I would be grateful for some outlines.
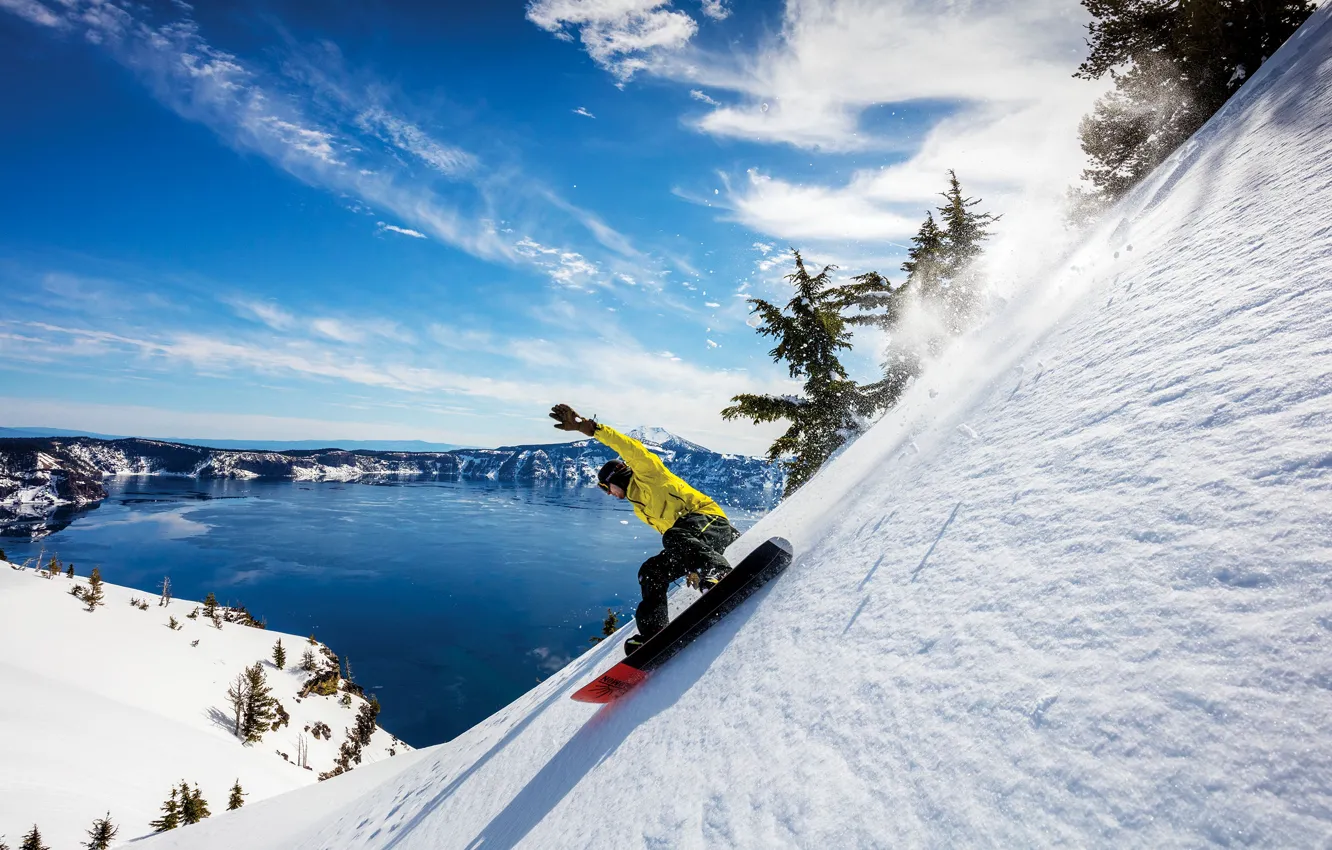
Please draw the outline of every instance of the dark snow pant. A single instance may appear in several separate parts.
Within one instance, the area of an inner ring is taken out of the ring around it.
[[[740,536],[725,517],[696,513],[681,516],[663,535],[663,551],[644,562],[638,571],[643,600],[636,609],[636,618],[639,634],[645,639],[664,628],[669,621],[667,591],[672,582],[694,571],[704,577],[726,573],[730,567],[723,554],[726,547]]]

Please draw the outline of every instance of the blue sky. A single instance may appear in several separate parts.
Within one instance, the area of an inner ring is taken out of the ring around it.
[[[760,453],[779,428],[722,422],[717,412],[735,392],[793,390],[747,321],[746,296],[782,297],[788,245],[849,275],[872,268],[895,274],[902,248],[951,168],[1009,224],[998,240],[1010,275],[1048,205],[1077,175],[1076,122],[1100,89],[1068,77],[1082,56],[1083,10],[1072,0],[957,5],[889,0],[542,0],[483,3],[118,3],[101,0],[0,0],[0,198],[0,388],[0,425],[41,425],[117,433],[227,438],[421,439],[482,445],[555,440],[544,413],[557,400],[618,425],[657,424],[719,449]],[[858,338],[852,368],[871,378],[882,339]]]

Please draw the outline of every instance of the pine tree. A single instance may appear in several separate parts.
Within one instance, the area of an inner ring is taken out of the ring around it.
[[[8,562],[8,559],[3,549],[4,548],[0,548],[0,561]]]
[[[75,577],[75,571],[74,566],[72,563],[67,566],[66,574],[67,578],[72,579]]]
[[[150,827],[156,832],[162,832],[177,828],[180,824],[180,805],[178,801],[178,791],[174,786],[168,799],[161,807],[163,815],[150,823]]]
[[[799,252],[792,250],[797,270],[786,277],[796,290],[784,310],[762,299],[749,299],[753,312],[760,316],[759,334],[776,338],[779,344],[768,353],[775,362],[786,361],[790,378],[804,378],[803,397],[739,394],[721,414],[726,419],[746,418],[756,422],[790,421],[787,431],[769,447],[768,459],[782,460],[788,472],[785,496],[792,493],[812,477],[828,456],[861,428],[860,420],[872,414],[879,405],[877,386],[863,387],[849,379],[837,353],[850,347],[850,333],[842,313],[852,298],[866,287],[859,284],[834,286],[829,273],[836,267],[826,265],[818,275],[810,275]]]
[[[285,669],[286,653],[280,637],[275,644],[272,651],[272,655],[275,666],[280,670]]]
[[[354,734],[354,738],[362,745],[368,745],[375,730],[377,717],[380,712],[380,705],[376,697],[372,695],[368,701],[362,704],[358,712]]]
[[[63,571],[56,557],[52,556],[49,561],[47,567],[47,577],[50,578],[55,576]]]
[[[350,662],[349,657],[344,657],[343,661],[345,668],[345,675],[342,677],[349,683],[353,683],[353,674]]]
[[[1093,193],[1075,196],[1084,214],[1121,196],[1207,121],[1317,7],[1306,0],[1182,0],[1166,3],[1159,0],[1081,0],[1094,19],[1088,26],[1090,53],[1074,76],[1090,80],[1110,75],[1116,88],[1100,100],[1078,129],[1090,165],[1082,176],[1094,186]]]
[[[203,608],[203,615],[209,619],[215,619],[218,604],[214,593],[210,591],[206,596]]]
[[[198,823],[210,816],[209,807],[196,783],[192,791],[183,779],[179,787],[180,809],[180,825],[189,825]]]
[[[245,794],[240,784],[238,778],[231,789],[227,807],[228,810],[233,810],[241,808],[244,804],[243,798]]]
[[[314,634],[312,632],[307,640],[310,645],[317,645],[317,641]]]
[[[940,252],[946,284],[942,296],[950,331],[955,335],[965,331],[974,319],[979,300],[981,281],[975,263],[982,252],[981,243],[988,238],[990,225],[999,220],[999,216],[972,211],[981,200],[964,197],[956,173],[949,170],[949,189],[941,194],[946,203],[938,209],[943,227],[942,248]]]
[[[110,843],[118,833],[118,827],[113,825],[108,811],[103,818],[94,820],[92,826],[88,831],[89,840],[85,847],[89,850],[108,850]]]
[[[302,655],[301,662],[301,669],[306,672],[313,672],[316,668],[316,660],[313,652],[307,649]]]
[[[98,567],[94,567],[90,575],[88,588],[83,595],[83,601],[86,603],[88,612],[94,611],[96,607],[103,604],[104,600],[103,581]]]
[[[603,622],[603,636],[610,637],[617,629],[619,624],[618,619],[613,609],[607,608],[607,616]]]
[[[19,850],[51,850],[48,846],[42,843],[42,839],[37,825],[34,824],[32,829],[24,838]]]
[[[264,732],[275,717],[274,707],[276,702],[270,695],[271,691],[266,682],[266,678],[261,663],[256,663],[245,670],[247,690],[240,726],[241,735],[247,744],[260,741]]]

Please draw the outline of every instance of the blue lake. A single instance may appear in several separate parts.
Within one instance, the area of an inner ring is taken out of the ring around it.
[[[638,600],[637,566],[660,547],[660,535],[636,520],[629,506],[590,488],[514,486],[487,482],[419,482],[385,485],[125,477],[106,480],[109,496],[97,509],[83,512],[67,527],[39,542],[0,538],[11,561],[54,553],[85,576],[95,564],[112,583],[151,591],[169,574],[176,597],[200,600],[211,590],[221,601],[242,603],[273,630],[315,636],[351,661],[355,679],[383,703],[382,725],[410,744],[424,746],[447,741],[506,704],[588,648],[610,607],[626,622]],[[761,513],[727,508],[733,522],[742,531],[754,523]]]

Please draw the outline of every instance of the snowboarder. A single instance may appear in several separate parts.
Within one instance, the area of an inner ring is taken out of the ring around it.
[[[617,498],[630,501],[638,518],[662,534],[663,551],[643,562],[638,575],[643,599],[635,611],[639,634],[626,641],[626,653],[631,652],[669,623],[667,591],[671,582],[687,575],[690,584],[706,591],[731,569],[724,555],[725,548],[740,536],[716,502],[671,472],[658,457],[636,440],[594,420],[581,417],[569,405],[557,404],[549,412],[557,429],[582,432],[616,451],[620,458],[606,463],[598,473],[599,488]]]

